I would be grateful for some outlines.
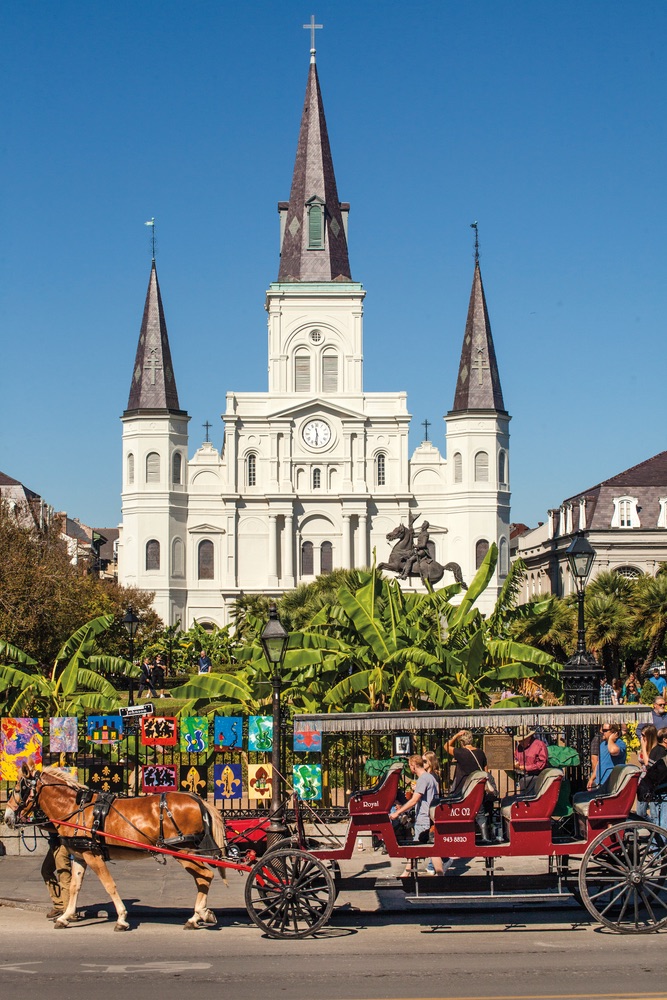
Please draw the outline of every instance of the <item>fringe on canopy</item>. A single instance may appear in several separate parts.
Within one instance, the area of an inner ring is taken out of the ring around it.
[[[651,722],[652,707],[643,705],[597,706],[564,706],[525,708],[455,710],[411,712],[306,714],[294,716],[294,726],[297,730],[308,731],[356,733],[363,732],[397,732],[415,730],[512,727],[520,725],[533,727],[542,726],[548,727],[564,725],[595,725],[604,722]]]

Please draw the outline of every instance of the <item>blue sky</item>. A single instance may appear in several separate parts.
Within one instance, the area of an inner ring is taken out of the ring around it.
[[[318,65],[341,200],[351,201],[349,246],[353,278],[365,285],[365,389],[407,390],[416,447],[424,418],[432,421],[431,435],[444,451],[444,414],[451,407],[472,276],[472,220],[479,221],[482,270],[511,431],[512,519],[533,524],[560,500],[665,449],[665,232],[667,7],[662,0],[415,2],[245,2],[12,2],[0,9],[3,126],[0,132],[0,326],[2,369],[0,468],[87,524],[115,525],[120,517],[120,416],[126,404],[150,266],[147,218],[157,218],[158,267],[181,405],[191,413],[190,454],[203,439],[203,421],[213,422],[212,440],[219,446],[226,391],[266,389],[265,289],[278,274],[278,201],[288,198],[308,65],[309,34],[301,29],[313,11],[325,29],[317,32]]]

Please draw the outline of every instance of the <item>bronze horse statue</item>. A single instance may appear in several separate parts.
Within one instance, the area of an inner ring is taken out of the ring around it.
[[[378,570],[387,570],[399,574],[400,578],[405,579],[411,576],[420,576],[422,581],[434,585],[442,579],[445,571],[453,573],[456,582],[467,590],[459,563],[449,562],[443,566],[431,557],[425,554],[425,550],[416,548],[414,538],[414,523],[416,518],[409,514],[409,525],[400,524],[385,536],[388,542],[396,542],[391,551],[388,562],[383,562],[378,565]]]
[[[6,825],[14,827],[21,818],[41,811],[55,827],[58,834],[73,856],[71,889],[68,908],[55,922],[55,928],[66,928],[76,914],[77,899],[87,866],[94,871],[116,908],[117,920],[114,931],[128,931],[127,911],[106,864],[107,860],[145,858],[154,845],[189,854],[202,853],[202,861],[175,857],[194,879],[198,890],[193,914],[184,925],[186,930],[217,923],[215,915],[207,906],[207,895],[215,873],[206,863],[206,854],[218,860],[224,853],[225,831],[221,816],[197,795],[175,792],[128,798],[92,791],[63,769],[48,766],[40,773],[23,764],[21,778],[10,797],[5,814]],[[128,840],[137,846],[128,846]]]

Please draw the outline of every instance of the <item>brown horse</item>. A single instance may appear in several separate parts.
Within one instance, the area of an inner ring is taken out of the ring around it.
[[[74,857],[69,904],[64,914],[55,921],[56,928],[66,928],[76,912],[77,899],[87,866],[93,870],[114,904],[117,914],[116,931],[128,930],[127,911],[106,865],[106,860],[131,860],[147,856],[152,846],[163,847],[186,853],[206,852],[211,857],[219,858],[224,854],[225,840],[224,824],[218,813],[199,797],[188,793],[175,792],[128,798],[93,792],[63,769],[52,767],[36,772],[23,765],[23,773],[10,798],[5,814],[5,822],[12,828],[23,814],[25,818],[38,810],[44,813]],[[185,924],[185,930],[216,923],[215,915],[207,906],[207,896],[214,874],[203,856],[201,861],[175,858],[194,878],[198,890],[193,915]],[[137,843],[136,847],[128,846],[127,841]]]

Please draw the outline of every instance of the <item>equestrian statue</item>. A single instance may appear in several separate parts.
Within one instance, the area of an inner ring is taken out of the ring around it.
[[[442,578],[445,571],[452,572],[455,581],[467,590],[459,564],[450,562],[443,566],[434,559],[429,550],[429,521],[423,521],[416,542],[414,525],[419,516],[409,512],[408,525],[400,524],[386,535],[387,541],[396,542],[391,551],[388,562],[379,564],[378,569],[397,573],[399,579],[406,580],[413,576],[419,576],[424,583],[437,584]]]

